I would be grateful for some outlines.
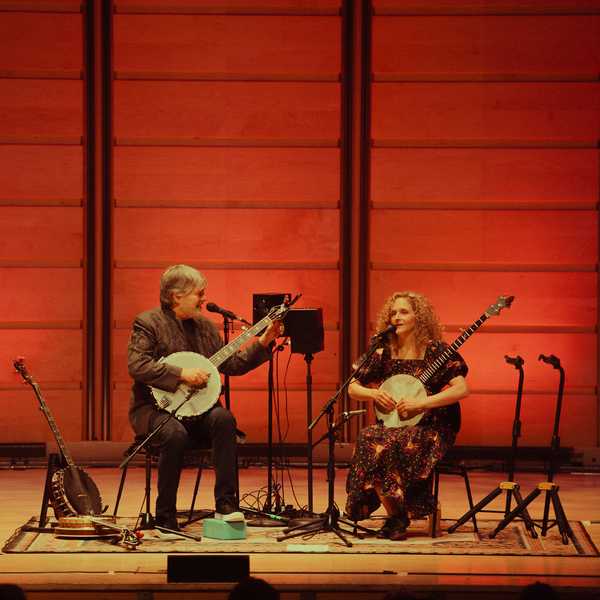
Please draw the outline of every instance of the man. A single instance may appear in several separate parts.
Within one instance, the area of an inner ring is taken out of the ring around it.
[[[149,385],[173,393],[181,383],[199,387],[206,385],[210,374],[198,368],[179,368],[159,360],[178,351],[191,351],[210,357],[224,345],[214,324],[200,313],[205,302],[206,280],[202,274],[192,267],[185,265],[174,265],[165,270],[160,281],[160,307],[141,313],[135,318],[128,348],[129,375],[134,379],[129,418],[136,435],[146,435],[168,415],[156,407]],[[238,511],[236,489],[236,423],[232,414],[218,403],[202,415],[181,421],[171,417],[153,439],[160,449],[158,469],[158,495],[156,503],[156,524],[169,529],[178,530],[176,515],[176,501],[185,448],[194,440],[210,440],[212,447],[216,481],[214,490],[216,507],[215,517],[228,521],[243,520],[243,515]],[[270,325],[256,341],[235,354],[220,366],[220,370],[230,375],[242,375],[269,359],[269,345],[281,332],[281,323],[276,321]]]

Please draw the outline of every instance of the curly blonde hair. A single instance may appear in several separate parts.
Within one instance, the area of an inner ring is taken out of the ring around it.
[[[441,340],[443,329],[431,303],[424,295],[411,291],[402,291],[400,292],[395,292],[386,299],[377,317],[376,326],[376,333],[383,331],[390,325],[392,307],[396,300],[400,298],[406,298],[412,307],[415,314],[415,333],[416,343],[419,348],[423,349],[427,347],[429,343]],[[387,335],[389,343],[394,346],[396,345],[396,337],[393,332]]]

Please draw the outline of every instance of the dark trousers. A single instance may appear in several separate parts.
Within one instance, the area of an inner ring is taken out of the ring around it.
[[[237,505],[236,491],[237,485],[236,422],[230,411],[218,404],[198,418],[181,421],[171,417],[153,439],[160,449],[158,468],[158,495],[156,505],[156,517],[161,520],[176,516],[177,494],[183,462],[185,449],[197,445],[211,446],[216,480],[214,489],[215,503],[226,501]],[[165,413],[154,409],[150,421],[150,430],[167,417]]]

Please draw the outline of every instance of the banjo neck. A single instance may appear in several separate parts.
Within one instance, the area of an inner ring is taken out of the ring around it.
[[[246,342],[251,338],[256,335],[267,327],[272,323],[272,319],[267,315],[228,344],[222,348],[208,359],[217,368],[227,360]]]
[[[68,450],[52,414],[43,397],[38,384],[33,379],[27,370],[23,360],[17,359],[14,363],[15,368],[19,373],[26,383],[28,383],[32,388],[40,405],[40,409],[43,413],[53,434],[60,451],[68,467],[75,467],[75,464]]]
[[[450,344],[448,348],[431,363],[425,369],[417,378],[421,383],[425,384],[450,358],[483,324],[489,317],[489,316],[486,312],[475,321],[457,338]]]

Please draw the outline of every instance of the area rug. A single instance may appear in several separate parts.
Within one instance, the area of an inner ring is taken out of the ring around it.
[[[201,537],[200,541],[162,533],[152,530],[145,531],[141,543],[133,548],[127,547],[117,538],[58,538],[54,533],[31,531],[38,524],[34,516],[27,523],[17,529],[1,550],[5,553],[118,553],[131,552],[154,553],[336,553],[351,554],[417,554],[440,555],[501,555],[589,557],[600,555],[586,529],[586,522],[570,522],[576,540],[566,545],[562,543],[557,528],[552,528],[545,538],[532,539],[521,522],[513,522],[491,540],[488,535],[497,526],[497,521],[478,521],[479,534],[474,532],[471,524],[465,525],[453,534],[445,533],[452,521],[442,522],[442,534],[434,539],[427,534],[425,521],[410,524],[408,540],[395,542],[368,535],[361,539],[349,533],[344,534],[353,545],[349,548],[332,532],[303,535],[282,541],[276,539],[283,534],[283,528],[265,527],[247,527],[247,539],[225,541],[204,537],[201,521],[188,525],[184,531],[190,535]],[[135,528],[135,518],[119,517],[116,522],[120,527]],[[376,529],[381,526],[381,519],[360,522],[364,526]]]

